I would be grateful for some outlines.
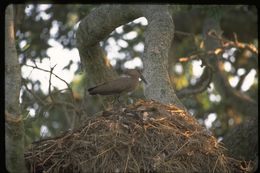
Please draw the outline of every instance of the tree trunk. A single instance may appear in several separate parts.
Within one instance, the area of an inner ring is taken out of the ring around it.
[[[6,33],[5,42],[5,132],[6,162],[6,166],[8,171],[13,173],[14,172],[27,172],[25,165],[24,156],[24,130],[22,118],[19,105],[19,99],[21,80],[21,73],[16,50],[15,45],[14,22],[13,5],[9,5],[6,9],[5,18],[5,35]]]
[[[166,104],[172,103],[182,108],[184,108],[183,104],[179,100],[176,95],[169,78],[168,69],[168,59],[169,51],[174,34],[174,26],[172,18],[168,11],[168,6],[164,5],[159,6],[151,5],[142,9],[143,14],[148,19],[148,24],[145,35],[145,46],[143,58],[144,68],[144,75],[148,82],[148,85],[145,85],[144,93],[147,98],[159,101]]]
[[[173,37],[174,27],[172,19],[168,11],[168,6],[164,5],[102,5],[93,11],[81,21],[77,33],[77,46],[79,51],[82,64],[84,69],[87,73],[87,84],[86,89],[95,84],[106,81],[116,76],[116,73],[112,69],[103,52],[103,51],[98,43],[106,37],[115,29],[119,26],[127,23],[139,17],[146,17],[148,21],[148,26],[145,35],[145,50],[143,55],[144,71],[144,75],[148,82],[148,85],[145,85],[145,90],[144,94],[147,99],[151,99],[159,101],[163,103],[172,103],[184,108],[184,107],[175,94],[175,92],[172,88],[167,70],[168,60],[168,53],[172,38]]]

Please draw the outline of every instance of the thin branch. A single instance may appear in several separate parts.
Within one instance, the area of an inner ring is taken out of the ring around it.
[[[44,101],[44,99],[42,99],[36,94],[35,94],[33,90],[30,90],[25,82],[25,79],[22,78],[22,81],[23,85],[28,92],[35,98],[37,99],[35,100],[38,100],[42,105],[46,105]]]
[[[220,47],[221,48],[217,48],[213,50],[206,51],[200,52],[196,54],[190,55],[192,56],[182,57],[178,59],[180,63],[181,62],[185,62],[193,60],[204,59],[206,58],[203,58],[209,55],[217,55],[225,51],[224,50],[224,49]]]
[[[223,37],[217,35],[214,31],[211,31],[207,33],[208,35],[209,36],[213,38],[221,41],[224,42],[224,43],[222,47],[228,47],[232,46],[235,47],[242,49],[248,49],[254,53],[258,55],[258,49],[254,46],[256,45],[250,44],[239,42],[236,34],[234,34],[234,40],[236,41],[231,41],[223,38]]]
[[[57,75],[49,70],[44,69],[39,67],[35,64],[35,66],[30,65],[26,64],[23,65],[30,67],[34,69],[43,70],[41,71],[47,72],[52,74],[57,78],[64,82],[67,86],[71,94],[71,96],[74,102],[74,99],[72,89],[68,83],[63,79],[61,78]]]
[[[235,33],[233,33],[234,37],[234,40],[237,45],[238,41],[237,34]]]
[[[240,79],[237,84],[236,89],[239,90],[240,90],[243,83],[244,83],[245,77],[249,74],[250,70],[248,70],[245,72],[246,73],[242,75],[241,74]]]
[[[54,95],[58,93],[61,93],[63,91],[70,90],[67,88],[63,88],[65,89],[56,90],[52,91],[52,95]],[[43,98],[44,101],[49,95],[45,96]]]
[[[195,37],[195,34],[186,32],[178,31],[177,30],[173,32],[176,34],[188,36]]]
[[[48,89],[49,95],[52,101],[54,102],[54,99],[51,93],[51,79],[53,72],[53,71],[57,64],[55,66],[51,67],[49,80],[49,84]]]
[[[64,105],[73,109],[75,112],[80,114],[81,113],[81,109],[80,109],[73,104],[68,102],[62,101],[55,101],[50,103],[49,103],[45,106],[51,106],[60,105]]]
[[[206,66],[206,67],[203,73],[199,79],[194,86],[189,86],[176,92],[177,95],[180,99],[188,96],[196,94],[201,93],[207,89],[212,80],[213,70],[210,66]]]
[[[236,41],[232,41],[222,38],[222,37],[217,35],[214,31],[214,30],[209,32],[208,31],[208,36],[213,37],[211,38],[217,39],[223,42],[222,46],[214,49],[202,52],[197,53],[187,57],[183,57],[179,58],[179,62],[185,62],[196,59],[201,59],[201,57],[208,55],[219,55],[219,54],[224,52],[227,48],[232,47],[236,47],[242,49],[248,49],[252,51],[254,53],[258,55],[258,51],[256,47],[252,44],[248,44],[239,42],[237,38],[237,36],[234,32],[234,40]],[[182,33],[183,35],[185,34],[177,30],[177,33]],[[187,35],[188,35],[188,33],[184,33]]]

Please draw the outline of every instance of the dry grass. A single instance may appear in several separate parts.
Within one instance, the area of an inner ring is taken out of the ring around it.
[[[88,118],[82,127],[73,131],[65,133],[58,137],[50,139],[39,141],[31,145],[25,155],[28,167],[31,172],[111,172],[173,172],[177,173],[204,172],[212,172],[216,173],[231,172],[248,172],[249,166],[242,166],[241,162],[225,156],[225,149],[222,144],[218,143],[216,139],[191,116],[173,105],[163,105],[157,102],[140,100],[136,103],[120,109],[105,111],[95,116]]]

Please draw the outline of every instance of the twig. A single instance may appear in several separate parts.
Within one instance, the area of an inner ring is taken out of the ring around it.
[[[76,111],[74,112],[80,113],[81,110],[78,108],[73,104],[68,102],[62,101],[55,101],[48,104],[50,106],[51,105],[56,105],[54,104],[61,105],[65,105],[71,108],[74,108],[72,109]]]
[[[225,49],[229,47],[236,47],[241,49],[245,49],[246,48],[250,50],[254,53],[258,55],[258,49],[252,44],[248,44],[239,42],[236,34],[234,32],[234,40],[236,41],[232,41],[222,38],[222,37],[217,35],[216,33],[211,31],[212,32],[208,32],[208,35],[213,38],[216,39],[220,40],[220,41],[224,42],[221,47],[216,48],[216,49],[198,53],[187,57],[183,57],[179,58],[179,62],[186,62],[195,59],[201,59],[201,57],[208,55],[214,54],[217,55],[223,52],[224,52]]]
[[[250,70],[246,70],[245,74],[244,74],[240,76],[240,80],[238,82],[236,88],[237,90],[241,89],[242,84],[243,84],[245,79],[248,74],[249,74]]]
[[[52,90],[52,95],[54,95],[63,91],[68,90],[70,89],[67,88],[62,89],[53,91]],[[48,97],[50,96],[48,95],[47,95],[43,97],[43,101],[44,100]]]
[[[238,41],[237,34],[235,33],[233,33],[234,37],[234,40],[236,44],[240,43]]]
[[[192,95],[199,93],[201,93],[206,90],[209,86],[212,80],[213,73],[213,69],[207,64],[203,72],[203,73],[199,79],[194,86],[189,86],[180,90],[176,92],[177,95],[180,99],[187,96]]]
[[[239,42],[236,34],[234,34],[234,40],[236,41],[232,41],[222,38],[222,37],[215,34],[215,32],[208,32],[208,36],[209,36],[218,40],[225,42],[222,47],[228,47],[232,46],[237,47],[242,49],[246,49],[245,48],[250,50],[254,53],[258,55],[258,49],[252,44],[250,44]]]
[[[173,32],[176,34],[188,36],[192,36],[192,37],[196,36],[192,33],[185,32],[179,31],[177,31],[177,30]]]
[[[45,106],[46,105],[44,101],[42,100],[44,99],[42,99],[35,94],[34,91],[30,90],[24,80],[26,80],[22,78],[23,87],[24,85],[26,89],[31,95],[32,93],[32,96],[38,100],[41,104]]]
[[[62,159],[60,160],[59,160],[52,165],[46,172],[47,173],[51,171],[51,169],[59,163],[60,163],[64,160]]]
[[[183,147],[189,143],[189,141],[185,142],[177,151],[175,151],[174,155],[178,153]]]
[[[127,168],[129,159],[130,156],[129,156],[131,152],[131,146],[128,146],[128,151],[127,158],[124,170],[124,173],[127,172]]]
[[[217,55],[221,53],[222,52],[224,52],[224,50],[221,46],[220,48],[216,48],[216,49],[203,52],[202,52],[195,54],[192,55],[187,57],[183,57],[179,58],[179,62],[185,62],[196,59],[203,59],[206,55],[210,55],[214,54]]]
[[[72,89],[68,83],[63,79],[59,77],[59,76],[54,73],[52,73],[54,76],[64,82],[67,86],[71,94],[72,99],[74,100]],[[39,67],[35,64],[35,66],[30,65],[26,64],[23,65],[30,67],[34,69],[34,68],[37,69],[50,73],[52,72],[49,70],[43,69]]]
[[[57,149],[56,147],[51,154],[40,164],[44,165],[46,161],[50,159],[56,151]]]
[[[214,173],[219,159],[219,155],[216,161],[213,169],[213,173]]]
[[[53,72],[53,71],[57,64],[53,66],[50,71],[49,84],[48,89],[49,95],[52,101],[54,102],[54,99],[51,93],[51,79]]]

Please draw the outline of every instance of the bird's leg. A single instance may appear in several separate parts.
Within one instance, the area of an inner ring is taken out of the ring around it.
[[[120,103],[120,99],[119,101],[120,95],[117,95],[116,98],[117,102]]]
[[[115,108],[121,108],[125,106],[127,105],[125,104],[123,99],[122,101],[121,99],[121,103],[120,100],[121,95],[120,94],[116,94],[115,96],[114,94],[114,100],[112,104],[113,104]],[[115,104],[113,103],[118,102]]]
[[[119,94],[115,94],[117,95],[114,95],[114,99],[112,103],[113,104],[117,101],[119,103],[120,103],[119,99],[120,95]]]

